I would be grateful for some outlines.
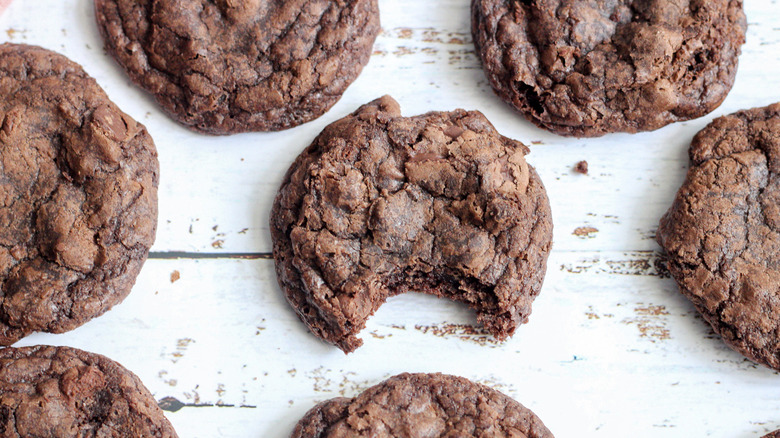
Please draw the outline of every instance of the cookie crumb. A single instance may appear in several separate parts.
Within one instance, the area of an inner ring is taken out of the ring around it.
[[[178,270],[174,270],[170,275],[170,281],[171,283],[175,283],[177,281],[181,278],[180,272]]]
[[[574,171],[581,174],[586,175],[588,174],[588,162],[583,160],[583,161],[578,162],[574,167]]]

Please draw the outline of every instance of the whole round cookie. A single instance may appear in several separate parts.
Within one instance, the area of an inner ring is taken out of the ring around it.
[[[194,130],[211,134],[226,134],[250,131],[269,131],[290,128],[319,117],[334,105],[367,63],[380,28],[378,0],[95,0],[97,21],[107,49],[135,83],[150,92],[170,116]]]
[[[311,409],[297,425],[292,434],[292,438],[361,437],[395,437],[399,438],[432,437],[492,437],[554,438],[552,434],[535,414],[513,399],[495,390],[460,377],[440,374],[408,374],[404,373],[391,378],[368,389],[355,398],[336,398],[320,404]]]
[[[117,363],[101,355],[67,347],[37,346],[33,347],[0,349],[0,437],[8,438],[41,437],[53,438],[96,437],[115,438],[138,437],[176,438],[176,433],[149,392],[134,374]]]
[[[389,297],[413,290],[462,302],[476,310],[478,320],[499,340],[512,335],[517,326],[527,321],[532,302],[541,289],[552,238],[551,214],[546,192],[535,170],[524,161],[529,150],[521,143],[500,135],[481,113],[472,111],[434,112],[411,118],[402,117],[397,102],[388,95],[363,106],[352,114],[328,126],[293,163],[274,202],[271,220],[274,256],[278,280],[291,306],[314,334],[348,353],[363,344],[356,336],[367,320]]]
[[[129,292],[154,240],[157,214],[158,161],[154,143],[145,128],[117,108],[93,79],[78,65],[59,54],[34,46],[2,44],[0,50],[0,225],[0,345],[8,345],[34,331],[59,333],[70,330],[103,313],[122,300]]]
[[[719,106],[733,85],[741,46],[745,42],[746,23],[741,0],[540,0],[534,1],[472,0],[472,30],[475,44],[487,76],[496,93],[533,123],[556,134],[580,137],[594,137],[613,132],[633,132],[658,129],[670,123],[701,117]]]
[[[749,110],[718,118],[695,136],[690,149],[691,166],[671,208],[661,220],[657,235],[659,243],[668,253],[670,271],[683,293],[691,300],[702,315],[732,348],[749,358],[780,371],[780,103],[768,107]]]

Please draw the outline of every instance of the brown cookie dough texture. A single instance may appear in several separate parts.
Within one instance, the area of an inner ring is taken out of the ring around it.
[[[292,438],[381,437],[414,438],[421,437],[458,437],[493,438],[498,437],[553,438],[552,434],[535,414],[511,398],[493,389],[470,381],[465,378],[438,374],[403,374],[395,376],[367,390],[355,398],[337,398],[317,405],[299,422],[292,434]]]
[[[763,438],[780,438],[780,430],[779,430],[772,432],[762,437]]]
[[[33,331],[60,332],[68,331],[103,313],[122,300],[129,292],[154,240],[157,214],[158,161],[154,144],[144,127],[122,112],[111,102],[97,83],[76,64],[59,54],[34,46],[0,44],[0,207],[0,345],[9,345]]]
[[[613,132],[633,132],[654,130],[671,123],[703,116],[719,106],[733,85],[740,49],[745,40],[746,23],[741,0],[538,0],[531,1],[500,0],[472,0],[472,28],[475,44],[487,76],[496,93],[536,125],[561,135],[591,138]]]
[[[512,335],[518,325],[526,322],[534,299],[542,286],[552,235],[551,213],[546,193],[536,171],[524,161],[528,150],[522,143],[501,136],[481,113],[458,110],[451,112],[434,112],[411,118],[402,117],[397,102],[387,96],[359,108],[356,112],[328,126],[296,160],[288,172],[275,201],[271,219],[274,256],[279,283],[293,308],[314,334],[349,353],[363,343],[356,336],[370,316],[390,297],[409,291],[423,292],[465,303],[477,311],[478,320],[499,340]]]
[[[117,363],[103,356],[67,347],[36,346],[21,348],[5,348],[0,351],[0,438],[44,437],[51,438],[94,437],[117,438],[140,437],[173,438],[177,435],[152,396],[135,375]]]
[[[373,43],[380,29],[378,0],[95,0],[96,16],[107,50],[126,71],[134,82],[151,93],[170,116],[194,130],[211,134],[225,134],[250,131],[269,131],[290,128],[319,117],[335,104],[346,89],[357,77],[371,55]]]
[[[768,107],[749,110],[716,119],[695,137],[690,148],[691,168],[670,209],[661,220],[657,240],[668,253],[670,270],[684,294],[691,300],[702,315],[732,348],[751,359],[780,371],[780,103]]]

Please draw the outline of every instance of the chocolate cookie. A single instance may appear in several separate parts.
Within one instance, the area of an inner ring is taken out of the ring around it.
[[[271,219],[274,258],[279,283],[292,307],[315,335],[349,353],[363,343],[356,336],[370,316],[390,297],[409,291],[422,292],[463,302],[477,311],[478,320],[499,340],[512,335],[518,325],[526,322],[541,287],[552,238],[551,214],[546,192],[535,170],[524,161],[529,150],[520,142],[501,136],[481,113],[458,110],[451,112],[434,112],[411,118],[401,117],[398,103],[387,96],[359,108],[356,112],[328,126],[296,160],[285,177],[274,204]]]
[[[318,405],[308,412],[295,428],[291,438],[360,437],[390,436],[399,438],[428,437],[504,437],[553,438],[552,434],[535,414],[511,398],[493,389],[466,379],[437,373],[433,374],[403,374],[395,376],[365,391],[354,399],[336,398]]]
[[[654,130],[671,123],[703,116],[719,106],[733,85],[741,46],[745,42],[746,21],[740,0],[616,0],[612,1],[554,0],[519,1],[499,0],[472,0],[472,28],[475,44],[487,76],[496,93],[536,125],[560,135],[583,137],[594,137],[613,132],[632,132]]]
[[[37,346],[33,347],[0,349],[0,437],[9,438],[32,437],[62,438],[83,437],[98,437],[115,438],[138,437],[176,438],[177,435],[150,393],[135,375],[117,363],[103,356],[67,347]]]
[[[732,348],[749,358],[780,371],[780,103],[764,108],[752,109],[717,119],[696,135],[690,148],[691,168],[670,209],[661,220],[657,235],[659,243],[668,252],[669,269],[683,293],[691,300],[702,315]]]
[[[129,292],[154,240],[157,212],[158,161],[154,143],[144,127],[116,107],[92,78],[78,65],[59,54],[34,46],[2,44],[0,51],[0,198],[0,345],[9,345],[33,331],[62,332],[70,330],[103,313],[122,300]]]
[[[780,430],[779,430],[772,432],[762,437],[763,438],[780,438]]]
[[[380,29],[377,0],[95,0],[97,20],[108,51],[127,72],[133,81],[154,95],[159,103],[174,119],[196,131],[212,134],[225,134],[250,131],[269,131],[290,128],[319,117],[335,104],[349,85],[355,80],[371,55],[373,43]]]

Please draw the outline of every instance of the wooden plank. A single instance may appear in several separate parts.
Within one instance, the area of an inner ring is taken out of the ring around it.
[[[160,222],[156,251],[214,252],[269,252],[271,247],[267,224],[272,200],[283,175],[294,158],[324,126],[385,92],[397,97],[406,115],[462,107],[482,110],[503,134],[528,142],[533,148],[529,160],[539,170],[552,200],[556,227],[555,248],[566,250],[649,250],[657,247],[650,237],[683,177],[687,164],[686,147],[693,135],[716,115],[780,100],[780,77],[774,73],[780,65],[780,51],[776,50],[780,35],[776,23],[780,22],[780,11],[771,1],[752,1],[745,4],[751,24],[734,91],[714,114],[692,122],[676,124],[653,133],[608,136],[597,140],[564,139],[534,128],[491,93],[470,43],[468,1],[440,0],[435,3],[408,0],[380,1],[384,30],[377,42],[374,56],[362,75],[329,113],[312,123],[280,133],[258,133],[215,138],[192,133],[169,120],[145,93],[130,85],[128,79],[102,50],[89,1],[40,0],[15,4],[2,19],[6,40],[39,44],[58,50],[83,64],[121,107],[148,126],[159,146],[161,163]],[[571,170],[579,160],[588,160],[591,171],[586,177]],[[571,234],[581,226],[599,229],[587,239]]]
[[[137,373],[166,409],[181,437],[285,437],[313,403],[338,395],[350,396],[390,375],[405,371],[441,371],[465,376],[499,388],[536,411],[558,437],[681,437],[698,436],[757,437],[780,426],[777,373],[749,362],[723,345],[665,275],[653,237],[658,222],[685,176],[687,146],[692,136],[715,116],[780,100],[780,10],[774,0],[751,0],[744,4],[751,23],[735,88],[715,114],[650,133],[585,140],[560,138],[532,127],[491,93],[471,44],[468,4],[466,0],[380,0],[383,26],[371,63],[332,111],[310,124],[283,132],[211,137],[191,133],[166,117],[146,94],[134,87],[101,48],[90,0],[36,0],[14,3],[0,19],[2,40],[43,45],[66,54],[84,66],[124,110],[146,124],[155,138],[161,160],[160,219],[157,244],[129,299],[112,311],[67,335],[33,335],[19,343],[69,345],[109,355]],[[391,299],[370,321],[362,336],[367,344],[349,357],[310,335],[285,303],[274,277],[267,223],[273,198],[287,166],[324,126],[385,92],[397,97],[406,115],[460,107],[482,110],[503,134],[526,142],[533,149],[529,158],[547,185],[554,213],[555,240],[545,285],[530,321],[509,341],[498,344],[479,329],[471,312],[456,304],[412,294]],[[580,159],[589,161],[589,175],[578,174],[571,169]]]
[[[276,285],[271,260],[151,260],[144,269],[131,296],[111,312],[74,331],[60,335],[36,334],[19,343],[69,345],[106,354],[136,372],[168,411],[168,415],[182,437],[287,436],[297,419],[317,402],[336,396],[351,396],[393,374],[408,371],[437,371],[462,375],[496,387],[535,410],[557,436],[609,437],[618,436],[658,437],[699,436],[754,436],[778,424],[777,373],[755,365],[723,345],[669,280],[651,269],[626,270],[625,266],[652,259],[653,254],[612,252],[558,252],[551,258],[545,288],[535,304],[532,318],[508,342],[498,343],[478,327],[471,312],[463,306],[416,293],[393,298],[379,310],[361,335],[366,344],[349,356],[311,336],[288,307]]]

